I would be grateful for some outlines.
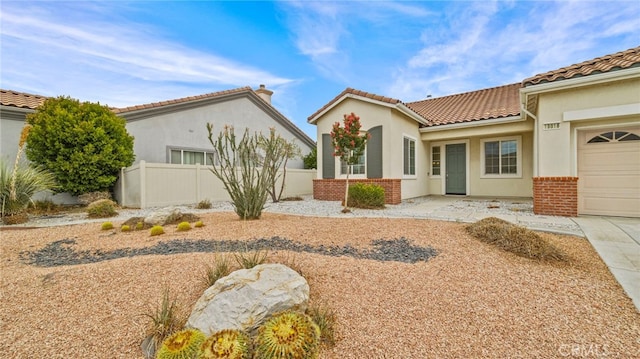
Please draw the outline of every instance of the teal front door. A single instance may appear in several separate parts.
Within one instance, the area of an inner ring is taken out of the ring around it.
[[[446,174],[445,179],[446,194],[451,194],[466,195],[466,146],[463,142],[462,144],[456,144],[446,145],[445,150],[446,151],[445,158]]]

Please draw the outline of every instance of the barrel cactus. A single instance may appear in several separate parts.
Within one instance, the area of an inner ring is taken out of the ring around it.
[[[317,358],[319,350],[320,330],[310,317],[302,313],[288,311],[274,316],[260,327],[258,336],[256,340],[256,353],[258,358],[265,359],[287,358],[288,359],[313,359]]]
[[[177,231],[187,231],[191,229],[191,227],[190,223],[185,221],[186,222],[180,222],[177,226]]]
[[[197,359],[251,359],[250,346],[250,340],[248,335],[238,330],[227,329],[227,330],[218,331],[205,340],[201,346]]]
[[[200,331],[196,329],[184,329],[171,335],[165,339],[156,354],[156,359],[195,359],[201,345],[205,339],[205,335]]]
[[[156,225],[151,228],[150,233],[151,236],[155,236],[159,235],[164,234],[164,229],[163,227],[159,225]]]

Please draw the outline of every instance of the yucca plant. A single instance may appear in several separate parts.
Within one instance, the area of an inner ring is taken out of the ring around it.
[[[38,192],[56,188],[55,178],[52,174],[39,168],[31,167],[24,164],[17,164],[12,168],[0,159],[0,201],[2,218],[19,214],[23,212],[32,201],[33,195]]]

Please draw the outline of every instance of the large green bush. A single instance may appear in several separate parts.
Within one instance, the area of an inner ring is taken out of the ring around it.
[[[77,195],[89,192],[109,190],[115,184],[120,168],[130,166],[134,161],[133,144],[133,137],[127,133],[124,119],[118,117],[106,106],[88,102],[81,103],[77,100],[66,97],[48,98],[35,113],[27,115],[27,122],[33,126],[27,139],[26,155],[29,160],[53,173],[59,185],[58,191]]]
[[[349,197],[348,195],[349,206],[357,208],[377,209],[385,207],[385,193],[384,188],[378,185],[372,184],[357,183],[349,187]]]
[[[304,168],[307,169],[317,169],[317,148],[313,147],[311,152],[304,156],[303,157]]]

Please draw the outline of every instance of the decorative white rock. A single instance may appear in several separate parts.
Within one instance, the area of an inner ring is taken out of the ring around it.
[[[175,218],[182,215],[181,209],[174,207],[168,207],[159,210],[150,214],[144,218],[144,223],[151,225],[166,225],[167,220],[171,217]]]
[[[270,317],[276,313],[290,309],[304,312],[307,308],[309,297],[309,286],[305,278],[287,266],[280,264],[263,264],[250,269],[238,270],[225,277],[221,278],[212,286],[207,289],[197,302],[187,322],[187,327],[197,328],[207,336],[224,329],[237,329],[252,333]]]

